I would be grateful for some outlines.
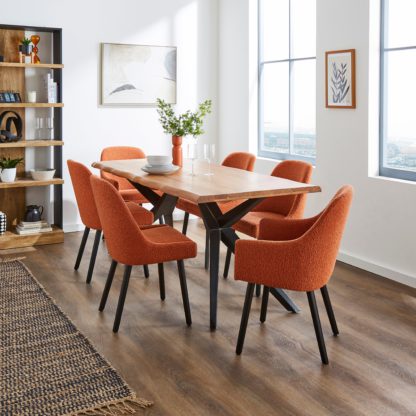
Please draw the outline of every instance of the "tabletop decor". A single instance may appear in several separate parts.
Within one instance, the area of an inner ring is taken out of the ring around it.
[[[101,51],[101,105],[155,105],[157,97],[161,97],[169,103],[176,103],[176,91],[177,65],[176,61],[177,51],[176,47],[120,44],[103,43]]]
[[[23,38],[20,42],[19,47],[19,59],[20,63],[31,63],[32,61],[32,47],[31,43],[32,43],[31,39],[27,38]]]
[[[329,51],[325,53],[326,85],[326,108],[356,108],[355,74],[355,49],[348,49],[350,50]]]
[[[0,161],[0,167],[1,171],[0,176],[1,181],[4,182],[10,183],[15,181],[16,177],[17,165],[18,165],[23,162],[23,158],[12,159],[9,157],[7,158],[3,157]]]
[[[194,113],[189,110],[182,114],[176,115],[174,110],[172,104],[165,102],[162,98],[157,98],[157,111],[160,117],[159,120],[165,133],[172,135],[172,150],[173,164],[179,166],[183,166],[182,145],[183,137],[188,135],[193,137],[196,143],[196,138],[204,133],[203,126],[204,119],[207,114],[211,113],[212,101],[210,100],[206,100],[199,104],[198,108]]]
[[[2,360],[1,371],[0,408],[1,414],[8,415],[117,415],[133,414],[138,407],[144,408],[150,406],[151,402],[137,397],[133,390],[129,387],[116,371],[97,351],[93,346],[60,309],[21,262],[17,260],[0,261],[0,346]]]
[[[32,42],[34,46],[33,45],[32,63],[37,64],[38,64],[41,62],[39,57],[38,54],[39,51],[37,46],[40,40],[40,36],[38,35],[32,35],[31,38],[31,42]]]

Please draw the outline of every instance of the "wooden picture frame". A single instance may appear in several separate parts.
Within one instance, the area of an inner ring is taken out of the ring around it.
[[[325,54],[325,90],[326,108],[337,108],[352,109],[356,108],[356,79],[355,56],[355,49],[347,49],[349,50],[327,51]]]

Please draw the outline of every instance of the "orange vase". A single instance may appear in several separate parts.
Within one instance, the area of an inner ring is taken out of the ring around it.
[[[182,137],[180,136],[172,136],[172,146],[173,144],[172,151],[172,157],[173,161],[172,162],[174,165],[182,167],[183,163],[182,146]]]

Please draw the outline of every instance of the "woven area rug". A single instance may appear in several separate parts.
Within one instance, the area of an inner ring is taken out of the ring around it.
[[[19,260],[0,262],[0,416],[18,416],[106,415],[119,415],[133,413],[140,407],[151,406],[151,402],[138,398],[131,389],[111,366],[96,350],[88,340],[82,335]]]

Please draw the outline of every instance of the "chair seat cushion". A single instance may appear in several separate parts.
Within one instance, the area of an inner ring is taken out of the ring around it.
[[[191,214],[196,216],[201,217],[201,213],[199,208],[198,205],[188,200],[180,198],[177,203],[176,208],[180,209]],[[243,200],[234,200],[232,201],[222,202],[218,203],[218,204],[220,208],[223,213],[227,212],[233,208],[237,206],[243,202]]]
[[[139,204],[142,203],[147,203],[148,201],[142,194],[135,189],[125,189],[119,191],[124,201],[129,201],[134,202]]]
[[[277,213],[262,211],[258,211],[260,212],[254,211],[256,212],[250,212],[244,216],[241,220],[236,223],[233,227],[235,230],[250,236],[257,239],[259,229],[260,221],[265,218],[270,219],[282,219],[285,217],[282,215]]]
[[[196,257],[197,253],[197,247],[196,243],[172,227],[164,225],[154,225],[156,226],[141,227],[143,233],[145,237],[150,243],[155,245],[154,250],[152,250],[151,256],[149,264],[159,263],[168,261],[179,260]]]

